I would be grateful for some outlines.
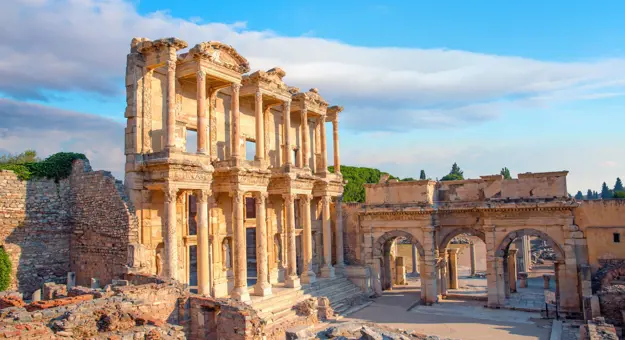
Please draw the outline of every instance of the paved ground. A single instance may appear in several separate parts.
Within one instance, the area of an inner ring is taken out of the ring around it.
[[[408,310],[419,298],[419,288],[414,280],[410,280],[410,286],[396,288],[392,291],[385,292],[383,296],[376,299],[370,306],[351,315],[343,320],[348,321],[364,320],[377,323],[390,327],[416,331],[425,334],[457,339],[477,340],[496,339],[549,339],[550,331],[550,321],[541,320],[538,313],[532,313],[516,311],[485,309],[481,301],[454,301],[446,300],[434,306],[418,306],[409,311]]]

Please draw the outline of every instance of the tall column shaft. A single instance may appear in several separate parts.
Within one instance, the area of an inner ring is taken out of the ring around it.
[[[235,191],[233,196],[234,244],[234,287],[231,296],[240,301],[247,301],[250,299],[248,290],[247,289],[247,271],[246,248],[246,232],[244,222],[244,191]]]
[[[197,102],[197,153],[205,154],[208,152],[207,147],[207,128],[206,105],[206,83],[205,72],[201,70],[198,70],[197,75],[197,92],[196,96]]]
[[[509,277],[508,278],[510,291],[513,293],[517,291],[517,287],[516,283],[517,279],[517,249],[509,249],[508,252],[508,273]]]
[[[300,281],[297,275],[297,257],[296,253],[295,230],[294,198],[292,194],[285,194],[284,197],[285,206],[287,214],[287,256],[288,254],[287,268],[286,287],[295,288],[300,286]]]
[[[165,202],[164,206],[165,212],[165,235],[164,255],[165,255],[163,272],[166,277],[174,279],[177,279],[177,267],[178,261],[177,240],[176,209],[176,198],[178,189],[173,186],[168,186],[165,190]]]
[[[470,244],[470,266],[471,270],[470,274],[471,276],[475,276],[476,274],[476,258],[475,245],[472,241]]]
[[[412,244],[412,272],[413,274],[417,273],[417,249],[415,244]]]
[[[208,192],[203,190],[199,190],[196,192],[197,202],[197,209],[198,213],[197,218],[197,244],[198,242],[197,251],[197,259],[198,265],[197,269],[198,273],[198,293],[201,295],[206,295],[210,294],[209,267],[209,238],[208,215]]]
[[[452,289],[457,289],[458,287],[458,270],[457,263],[458,249],[456,248],[452,248],[447,250],[448,251],[449,259],[449,288]]]
[[[337,197],[335,209],[336,211],[336,266],[337,270],[342,270],[344,266],[344,253],[343,230],[343,221],[342,206],[342,202],[343,196]]]
[[[256,160],[264,161],[265,155],[265,149],[264,134],[265,136],[264,125],[263,104],[262,93],[258,90],[255,95],[255,108],[256,130]]]
[[[327,170],[327,139],[325,123],[325,116],[321,116],[320,119],[320,128],[321,150],[321,161],[320,159],[321,167],[321,172],[325,173]]]
[[[321,273],[322,277],[328,277],[330,278],[335,276],[334,268],[332,265],[332,235],[330,215],[330,206],[331,196],[322,196],[322,215],[323,237],[323,247],[324,263],[321,269]]]
[[[318,120],[314,127],[314,144],[313,171],[316,172],[320,170],[321,168],[321,134],[320,129],[321,120]]]
[[[216,99],[217,91],[211,89],[209,96],[209,118],[210,122],[209,131],[209,143],[208,147],[211,158],[211,160],[215,160],[218,158],[217,149],[217,130],[216,107]]]
[[[338,113],[337,116],[332,122],[333,124],[333,134],[334,156],[334,163],[335,173],[339,174],[341,172],[340,169],[340,157],[339,146],[339,142]]]
[[[241,155],[240,153],[241,141],[240,113],[239,110],[239,99],[240,87],[241,85],[237,83],[233,83],[231,86],[232,94],[231,101],[232,123],[232,158],[239,159]]]
[[[255,295],[265,296],[272,295],[271,286],[269,282],[268,250],[268,237],[266,219],[266,194],[260,192],[256,197],[256,241],[257,275],[257,282],[254,288]]]
[[[284,162],[285,165],[292,165],[292,154],[290,132],[291,123],[290,118],[290,110],[291,102],[290,100],[283,103],[283,125],[284,133],[283,131],[284,139],[284,155],[285,153]]]
[[[176,54],[175,49],[171,48],[169,58],[166,62],[167,74],[166,73],[167,83],[166,112],[166,147],[167,149],[175,147],[175,86],[176,78],[175,80],[176,64]]]
[[[309,161],[309,133],[307,113],[307,108],[305,105],[302,110],[301,118],[301,122],[302,156],[302,161],[301,168],[310,168]]]
[[[303,229],[303,233],[304,267],[302,273],[302,282],[307,283],[312,283],[316,281],[316,275],[312,268],[312,256],[313,252],[312,247],[312,237],[311,214],[311,196],[305,194],[302,198],[302,207]]]

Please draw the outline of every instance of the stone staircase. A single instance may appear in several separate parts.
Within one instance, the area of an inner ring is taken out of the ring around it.
[[[343,276],[338,276],[331,279],[318,279],[314,284],[302,285],[302,289],[290,289],[280,285],[274,285],[272,296],[264,298],[253,296],[251,306],[258,311],[260,318],[264,320],[267,324],[272,326],[289,323],[298,318],[296,311],[293,307],[299,303],[312,297],[320,297],[324,296],[328,298],[331,306],[337,315],[341,315],[350,309],[356,306],[367,302],[368,298],[359,287],[354,284],[347,278]]]

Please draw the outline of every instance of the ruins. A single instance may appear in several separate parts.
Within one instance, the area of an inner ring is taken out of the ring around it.
[[[134,38],[127,58],[126,79],[125,180],[123,184],[106,171],[93,171],[87,160],[75,160],[70,176],[57,182],[47,179],[21,181],[12,171],[0,171],[0,245],[9,255],[12,265],[10,292],[0,293],[0,337],[81,337],[106,338],[131,335],[135,338],[245,339],[282,338],[288,328],[304,324],[302,334],[313,334],[305,327],[346,315],[395,287],[407,284],[409,271],[420,281],[420,304],[428,307],[454,295],[459,286],[459,254],[470,253],[470,276],[478,276],[477,261],[485,261],[486,307],[510,308],[510,301],[523,290],[538,255],[553,262],[554,276],[544,274],[544,288],[548,292],[553,282],[561,315],[586,321],[579,334],[595,339],[603,328],[618,333],[625,327],[625,248],[619,243],[625,230],[625,204],[623,200],[577,201],[567,194],[566,171],[519,174],[515,180],[495,175],[460,181],[396,181],[383,177],[379,183],[365,184],[365,203],[341,202],[344,188],[339,147],[339,116],[344,108],[330,105],[315,87],[305,92],[284,83],[285,71],[279,68],[252,72],[248,61],[231,46],[209,40],[188,48],[187,42],[174,38],[154,40]],[[400,333],[409,338],[410,334],[358,323],[345,334]],[[398,244],[408,244],[413,254],[405,259],[396,249]],[[331,135],[334,172],[328,171],[328,141]],[[486,255],[480,260],[473,240],[483,241]]]

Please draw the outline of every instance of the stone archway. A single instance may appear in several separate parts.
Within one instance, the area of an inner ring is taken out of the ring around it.
[[[459,275],[458,260],[460,251],[457,247],[453,253],[448,253],[448,248],[453,239],[459,235],[466,234],[477,237],[486,245],[486,240],[485,233],[481,230],[471,227],[457,227],[444,235],[438,246],[439,259],[443,264],[437,267],[437,271],[439,294],[445,296],[448,289],[457,289],[459,286]],[[469,249],[471,258],[471,276],[476,275],[477,271],[477,267],[475,249],[475,245],[471,244]],[[456,296],[461,296],[464,294],[456,292]],[[474,294],[471,299],[475,298]]]
[[[461,227],[456,229],[445,235],[439,245],[439,249],[445,249],[454,238],[459,235],[464,234],[469,234],[473,236],[479,237],[486,244],[485,233],[482,231],[474,228],[468,227]]]
[[[556,255],[556,259],[561,261],[565,259],[563,248],[555,242],[552,237],[545,233],[539,230],[526,228],[527,229],[522,229],[513,231],[507,234],[501,242],[495,252],[495,256],[499,257],[503,257],[507,254],[509,247],[515,239],[525,236],[534,236],[543,240],[553,249]]]
[[[373,247],[373,254],[374,258],[377,258],[380,264],[380,278],[381,290],[388,290],[392,288],[392,264],[390,258],[390,247],[395,239],[400,238],[404,238],[411,244],[415,246],[420,256],[419,257],[422,264],[423,262],[425,252],[423,247],[415,237],[410,233],[400,230],[395,230],[393,231],[387,232],[378,238]]]

